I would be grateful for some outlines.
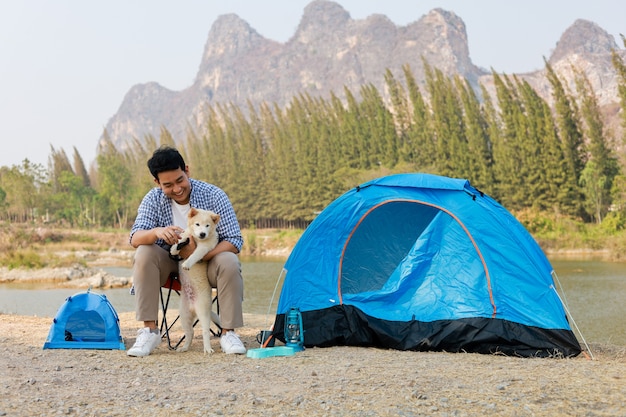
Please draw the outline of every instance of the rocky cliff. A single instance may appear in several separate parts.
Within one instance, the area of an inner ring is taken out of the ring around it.
[[[171,91],[155,83],[135,85],[126,95],[118,111],[108,122],[106,129],[114,143],[122,150],[133,137],[141,139],[148,133],[158,137],[161,126],[165,126],[178,142],[184,140],[188,127],[201,131],[205,106],[220,103],[231,103],[242,106],[264,102],[285,106],[294,95],[301,93],[326,96],[332,91],[341,97],[345,86],[357,95],[360,85],[371,83],[384,92],[384,74],[387,67],[401,80],[403,64],[409,64],[418,82],[424,82],[423,59],[448,75],[459,74],[476,86],[480,83],[491,89],[492,83],[490,72],[474,65],[469,56],[467,36],[464,22],[451,11],[435,9],[407,26],[398,26],[382,15],[374,15],[362,20],[353,20],[345,9],[332,1],[314,0],[305,9],[301,20],[292,38],[285,43],[279,43],[265,38],[234,14],[220,16],[211,26],[194,84],[182,91]],[[611,64],[611,49],[619,49],[612,36],[591,21],[577,20],[561,37],[548,61],[557,72],[573,82],[575,70],[584,72],[590,80],[613,127],[620,128],[615,118],[617,98],[616,74]],[[525,78],[549,101],[549,86],[543,71],[518,75]]]

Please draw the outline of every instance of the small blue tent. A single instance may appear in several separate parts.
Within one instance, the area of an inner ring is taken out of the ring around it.
[[[124,342],[120,331],[118,315],[105,295],[98,294],[88,291],[68,297],[58,311],[53,321],[46,341],[43,347],[45,349],[114,349],[125,350]]]
[[[337,345],[374,346],[404,350],[434,350],[456,352],[498,353],[523,356],[574,356],[580,353],[580,346],[570,327],[561,301],[554,286],[553,268],[535,240],[507,210],[493,199],[471,186],[467,180],[424,174],[399,174],[373,180],[349,191],[330,204],[306,229],[285,264],[285,278],[278,305],[273,334],[284,342],[285,314],[294,306],[302,312],[305,345],[322,347]]]

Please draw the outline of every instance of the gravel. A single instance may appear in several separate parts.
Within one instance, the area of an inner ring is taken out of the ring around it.
[[[143,358],[128,357],[124,351],[42,349],[52,318],[8,315],[0,315],[0,416],[119,416],[140,415],[163,416],[251,415],[258,416],[571,416],[626,416],[626,348],[618,346],[592,346],[594,361],[582,355],[569,359],[534,359],[475,354],[435,352],[407,352],[370,348],[341,347],[308,349],[293,356],[259,359],[221,353],[218,340],[213,338],[214,355],[203,355],[201,334],[198,328],[190,351],[185,353],[170,352],[164,343],[150,356]],[[258,348],[255,337],[266,321],[265,316],[245,315],[246,326],[238,331],[248,348]],[[120,320],[127,348],[133,344],[137,326],[132,313],[121,313]]]

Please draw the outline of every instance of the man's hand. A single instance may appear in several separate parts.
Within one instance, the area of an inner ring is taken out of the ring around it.
[[[180,235],[184,230],[179,227],[175,226],[168,226],[166,227],[162,227],[154,229],[155,233],[157,239],[161,239],[168,244],[172,245],[178,242]]]
[[[181,258],[186,259],[192,254],[196,247],[196,244],[194,239],[190,235],[189,239],[189,243],[184,245],[180,250],[179,255]]]

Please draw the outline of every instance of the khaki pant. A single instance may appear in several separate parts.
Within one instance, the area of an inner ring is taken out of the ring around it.
[[[181,268],[179,272],[178,263],[169,258],[168,252],[159,246],[154,244],[139,246],[135,253],[133,265],[133,283],[135,291],[135,302],[136,320],[141,321],[158,321],[160,287],[164,284],[171,273],[187,273]],[[207,278],[211,286],[217,289],[220,313],[221,327],[227,329],[235,329],[243,326],[243,312],[242,308],[243,296],[243,281],[239,259],[237,255],[231,252],[223,252],[213,257],[207,264]]]

